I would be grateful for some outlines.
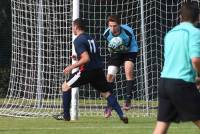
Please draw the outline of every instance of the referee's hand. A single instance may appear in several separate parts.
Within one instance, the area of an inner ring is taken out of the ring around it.
[[[200,77],[196,77],[196,85],[198,90],[200,90]]]

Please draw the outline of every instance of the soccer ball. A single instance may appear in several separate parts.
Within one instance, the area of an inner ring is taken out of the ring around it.
[[[109,47],[109,51],[112,53],[119,52],[127,52],[128,50],[128,49],[125,45],[122,38],[120,37],[113,37],[110,41],[108,47]]]
[[[113,49],[115,49],[124,43],[123,42],[123,41],[121,37],[114,37],[110,40],[109,45],[109,47]]]

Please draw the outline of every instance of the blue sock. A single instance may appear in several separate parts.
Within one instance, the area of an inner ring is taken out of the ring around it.
[[[113,90],[115,87],[115,86],[114,82],[108,82],[108,85],[110,90],[108,90],[112,93],[110,94],[113,94]],[[107,107],[110,107],[112,110],[112,106],[109,105],[109,102],[107,102]]]
[[[71,98],[71,90],[63,92],[63,99],[62,97],[63,101],[63,105],[64,113],[64,118],[70,117],[70,112]]]
[[[119,117],[123,117],[123,115],[124,115],[118,102],[117,101],[117,100],[114,95],[111,94],[107,99],[107,100],[109,104],[117,113]]]

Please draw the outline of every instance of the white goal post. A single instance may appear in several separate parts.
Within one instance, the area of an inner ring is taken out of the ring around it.
[[[79,104],[78,106],[79,100],[79,94],[78,90],[79,90],[77,86],[76,88],[74,88],[72,89],[71,104],[71,110],[70,112],[72,121],[73,120],[77,120],[78,118],[78,108]],[[79,0],[73,0],[73,13],[72,11],[73,20],[77,19],[78,17],[79,19]],[[76,55],[75,49],[73,44],[72,49],[72,55]],[[72,35],[72,43],[75,38],[76,38],[75,35]],[[79,69],[75,69],[71,72],[74,72],[78,70]],[[75,61],[74,62],[72,58],[72,63],[76,62]]]
[[[157,0],[11,0],[12,16],[12,55],[10,80],[7,94],[0,106],[0,115],[24,117],[48,117],[58,113],[62,112],[62,96],[61,85],[65,79],[63,73],[63,69],[68,65],[73,63],[70,57],[74,52],[73,43],[74,37],[71,30],[72,22],[75,18],[80,17],[88,20],[87,30],[90,35],[95,38],[101,49],[101,54],[104,64],[105,76],[107,71],[107,63],[109,55],[106,42],[101,36],[106,28],[106,20],[109,15],[116,14],[120,17],[122,23],[131,26],[134,30],[139,47],[139,51],[134,70],[135,83],[134,86],[137,89],[133,92],[134,96],[132,104],[132,109],[126,113],[128,117],[156,116],[158,95],[157,89],[163,62],[163,38],[166,32],[179,23],[179,10],[184,0],[173,0],[169,1]],[[98,92],[89,85],[86,85],[72,90],[72,103],[71,108],[72,119],[75,120],[80,116],[103,116],[103,110],[106,105],[106,101],[102,98]],[[126,84],[123,66],[119,70],[115,81],[116,85],[114,92],[121,105],[122,105],[125,94]]]

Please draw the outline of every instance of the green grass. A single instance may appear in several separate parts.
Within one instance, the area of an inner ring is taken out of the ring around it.
[[[130,118],[129,123],[130,124],[124,124],[117,118],[104,119],[103,117],[81,117],[79,120],[70,122],[58,121],[51,118],[29,118],[27,119],[23,118],[5,117],[0,117],[0,134],[65,134],[119,134],[152,134],[153,129],[155,124],[155,119],[153,118]],[[198,128],[191,123],[184,123],[180,124],[172,124],[169,130],[169,134],[200,134],[200,132]]]
[[[3,104],[5,102],[11,102],[15,104],[28,105],[34,105],[37,100],[35,99],[27,99],[19,98],[21,99],[17,98],[0,98],[0,104]],[[94,99],[96,100],[90,99],[79,99],[79,103],[83,105],[89,105],[87,106],[96,105],[107,104],[107,103],[106,99]],[[58,99],[44,99],[42,100],[44,104],[49,103],[49,104],[52,103],[55,105],[59,105],[60,104],[62,100],[57,98]],[[147,104],[147,102],[143,100],[134,100],[134,102],[136,105],[140,105],[142,106]],[[149,101],[149,105],[154,107],[157,106],[157,101]],[[121,104],[123,104],[124,100],[119,100],[117,101]]]

